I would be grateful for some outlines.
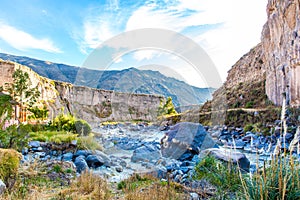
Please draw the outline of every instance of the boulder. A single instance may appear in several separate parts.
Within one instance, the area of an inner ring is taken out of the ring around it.
[[[73,153],[69,152],[64,154],[63,153],[62,160],[65,161],[72,161],[73,157]]]
[[[137,162],[144,161],[144,162],[155,161],[159,160],[161,158],[161,154],[160,149],[155,145],[151,144],[147,144],[145,145],[140,147],[134,150],[133,154],[131,158],[132,163],[133,162]]]
[[[182,161],[187,160],[191,160],[195,155],[200,153],[200,151],[208,148],[217,147],[216,143],[214,141],[211,137],[205,130],[201,124],[197,123],[186,122],[182,122],[175,125],[170,128],[170,129],[161,140],[161,148],[162,156],[170,158],[177,159]]]
[[[102,167],[100,166],[104,165],[104,161],[103,160],[100,156],[94,155],[89,155],[86,159],[86,161],[89,167],[93,168]]]
[[[219,160],[227,162],[231,162],[234,164],[238,164],[241,169],[247,172],[249,172],[250,165],[250,161],[248,159],[245,154],[238,152],[230,150],[224,149],[214,148],[210,148],[201,152],[200,156],[203,157],[209,155],[214,157]]]
[[[4,182],[0,179],[0,195],[4,193],[6,189],[6,186]]]
[[[33,148],[37,148],[40,147],[40,141],[30,141],[28,145]]]
[[[91,155],[87,156],[86,161],[89,167],[94,168],[101,167],[103,165],[110,167],[111,165],[111,161],[109,157],[107,155],[100,151],[96,150],[94,155]]]
[[[75,160],[74,165],[75,163],[76,169],[76,170],[79,174],[80,173],[84,171],[89,169],[88,165],[85,159],[84,160],[84,156],[78,156]]]

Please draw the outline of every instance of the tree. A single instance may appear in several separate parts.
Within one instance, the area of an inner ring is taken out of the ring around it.
[[[158,110],[158,112],[159,116],[166,115],[172,115],[177,114],[176,109],[175,111],[175,107],[172,101],[172,98],[170,97],[168,97],[165,104],[164,105],[161,101],[161,104]]]
[[[18,69],[13,73],[12,78],[13,76],[13,82],[11,83],[5,83],[5,90],[8,91],[13,101],[17,102],[20,106],[21,114],[24,108],[26,112],[26,107],[32,107],[36,102],[40,95],[40,93],[37,88],[32,88],[32,84],[28,73],[23,71],[19,69]]]

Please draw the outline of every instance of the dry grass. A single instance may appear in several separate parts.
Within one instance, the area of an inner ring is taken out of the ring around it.
[[[79,200],[106,200],[110,198],[110,191],[107,182],[98,176],[89,171],[85,171],[67,188],[62,190],[56,197],[56,199],[60,199]]]
[[[184,192],[184,187],[179,184],[172,182],[161,182],[160,180],[149,175],[145,175],[141,176],[136,174],[137,175],[134,175],[128,179],[119,183],[119,184],[118,188],[123,190],[124,194],[124,199],[127,200],[170,200],[170,199],[174,200],[178,199],[179,200],[189,199],[189,195]]]

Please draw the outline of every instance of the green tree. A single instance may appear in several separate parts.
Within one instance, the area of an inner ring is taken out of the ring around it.
[[[172,101],[172,98],[170,97],[168,97],[165,104],[164,105],[162,101],[158,110],[159,116],[168,115],[178,114],[177,113],[175,109],[175,107]]]
[[[28,73],[23,71],[19,69],[18,69],[13,73],[12,78],[13,76],[13,82],[11,83],[5,83],[5,90],[8,91],[13,101],[19,103],[21,111],[27,107],[31,108],[36,102],[40,95],[40,93],[36,87],[32,89],[32,84]]]
[[[1,93],[0,94],[0,128],[1,130],[6,120],[10,118],[13,110],[11,102],[12,99],[11,96]]]

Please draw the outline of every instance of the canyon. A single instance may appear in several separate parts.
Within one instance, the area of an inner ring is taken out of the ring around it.
[[[40,106],[45,105],[49,108],[49,115],[53,117],[62,112],[69,112],[79,118],[87,121],[92,124],[105,121],[132,121],[136,120],[153,121],[157,119],[157,112],[160,105],[165,101],[164,97],[157,95],[136,94],[128,93],[124,93],[90,88],[82,86],[75,86],[69,83],[56,81],[40,76],[31,69],[25,66],[13,62],[0,60],[0,77],[2,77],[0,81],[0,86],[4,86],[5,83],[11,83],[13,80],[12,75],[16,69],[20,69],[23,71],[28,73],[31,81],[32,87],[37,87],[41,94],[39,101]]]

